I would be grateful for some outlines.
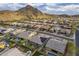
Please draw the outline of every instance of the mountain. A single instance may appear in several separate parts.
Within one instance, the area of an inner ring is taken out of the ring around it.
[[[31,16],[33,15],[38,16],[38,14],[41,14],[39,15],[44,14],[36,8],[33,7],[29,5],[27,5],[27,6],[18,10],[18,12],[23,13],[21,14],[28,16],[26,15]]]
[[[30,19],[35,18],[41,15],[43,15],[43,13],[36,8],[33,7],[29,5],[27,5],[27,6],[18,10],[17,12],[21,14],[27,18]]]
[[[29,5],[25,6],[27,7],[22,8],[17,11],[18,12],[23,15],[27,17],[29,19],[41,19],[39,18],[43,19],[41,18],[46,18],[50,16],[42,12],[36,8],[33,7]]]
[[[9,21],[18,20],[22,18],[22,15],[14,11],[3,10],[5,11],[0,11],[0,21]]]
[[[42,12],[36,8],[33,7],[29,5],[27,5],[27,6],[16,11],[10,11],[8,10],[0,11],[0,20],[5,21],[11,21],[16,20],[29,19],[39,19],[46,18],[50,17],[50,16]]]
[[[34,19],[32,20],[36,19],[38,20],[39,19],[49,19],[57,17],[61,17],[65,16],[66,17],[70,17],[67,15],[61,15],[47,14],[42,12],[36,8],[33,7],[29,5],[27,5],[27,6],[20,9],[16,11],[10,11],[8,10],[0,11],[0,20],[5,21],[9,21],[20,20],[18,21],[23,20],[27,20],[27,19],[29,20]],[[75,15],[78,16],[79,16],[79,15]]]

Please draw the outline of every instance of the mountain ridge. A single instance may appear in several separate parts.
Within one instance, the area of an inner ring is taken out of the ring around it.
[[[51,14],[44,13],[36,8],[29,5],[27,5],[27,6],[20,9],[16,11],[12,11],[6,10],[0,11],[0,20],[5,21],[11,21],[16,20],[29,19],[52,19],[54,17],[70,17],[71,15],[65,15],[67,14],[62,15],[64,14],[59,15]],[[79,15],[72,15],[74,17],[79,17]]]

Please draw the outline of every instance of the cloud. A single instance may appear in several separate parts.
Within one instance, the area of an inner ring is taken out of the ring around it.
[[[0,10],[18,10],[18,9],[23,7],[27,5],[25,4],[13,3],[7,3],[5,4],[0,4]]]
[[[66,5],[68,6],[61,7],[61,9],[72,10],[79,10],[79,5]]]
[[[52,13],[58,14],[78,14],[79,10],[79,4],[65,4],[65,2],[63,6],[63,4],[47,4],[47,6],[45,6],[46,11],[45,9],[45,12],[48,13],[54,14]],[[71,12],[72,10],[72,13]]]
[[[42,5],[44,5],[44,3],[26,3],[29,5],[33,6],[38,7]]]
[[[46,8],[49,10],[54,10],[58,9],[59,11],[59,9],[64,10],[79,10],[79,5],[73,5],[72,3],[72,5],[60,6],[61,5],[57,6],[59,5],[55,6],[51,5],[50,7],[49,4]]]

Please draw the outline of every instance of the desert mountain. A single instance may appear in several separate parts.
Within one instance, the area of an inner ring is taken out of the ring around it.
[[[42,12],[36,8],[33,7],[29,5],[27,5],[27,6],[16,11],[10,11],[8,10],[0,11],[0,20],[5,21],[11,21],[16,20],[29,19],[41,19],[52,18],[52,16],[48,14],[46,14]]]
[[[45,18],[49,18],[50,16],[42,12],[36,8],[33,7],[29,5],[27,5],[27,6],[18,10],[17,12],[23,15],[29,19],[40,19]]]
[[[0,11],[0,20],[5,21],[9,21],[18,20],[22,18],[21,14],[18,13],[14,11],[10,11],[6,10],[7,11]]]
[[[29,19],[27,20],[34,19],[50,19],[54,17],[58,17],[61,16],[62,17],[64,15],[53,15],[47,14],[42,12],[36,8],[33,7],[29,5],[27,5],[27,6],[20,9],[16,11],[10,11],[8,10],[0,11],[0,20],[4,21],[8,21],[21,20],[26,19],[24,20]],[[66,16],[67,16],[67,15],[66,14]]]

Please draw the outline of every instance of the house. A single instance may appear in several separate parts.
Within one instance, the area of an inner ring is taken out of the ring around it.
[[[50,36],[45,34],[40,34],[39,32],[39,34],[33,37],[29,40],[30,42],[37,46],[40,46],[46,43],[46,41],[49,41],[47,40],[51,37]]]
[[[50,28],[50,26],[48,25],[41,25],[41,26],[40,30],[44,31],[45,30],[49,30]]]
[[[60,33],[63,34],[68,35],[66,36],[70,35],[71,31],[71,29],[64,29],[64,28],[60,30]]]
[[[14,31],[16,29],[11,28],[7,28],[6,32],[5,30],[4,33],[8,33]]]
[[[22,38],[27,39],[27,38],[31,32],[32,31],[25,31],[20,33],[16,36]]]
[[[17,29],[11,33],[15,34],[13,35],[16,35],[25,31],[27,30],[23,29]]]
[[[26,56],[22,53],[24,52],[22,52],[16,48],[12,48],[2,54],[1,56]]]
[[[65,53],[65,51],[67,44],[67,40],[60,38],[59,38],[56,37],[52,38],[47,42],[46,47],[52,50],[59,52],[63,54]]]
[[[53,27],[49,30],[51,33],[55,33],[56,31],[54,27]]]
[[[40,26],[42,25],[38,25],[38,24],[33,27],[38,28],[42,27]]]
[[[52,32],[58,33],[59,29],[60,30],[62,29],[57,25],[53,26],[50,30]]]
[[[5,29],[4,29],[0,28],[0,34],[5,34],[3,33],[7,30]]]
[[[71,32],[71,29],[65,29],[66,32],[69,36]]]

